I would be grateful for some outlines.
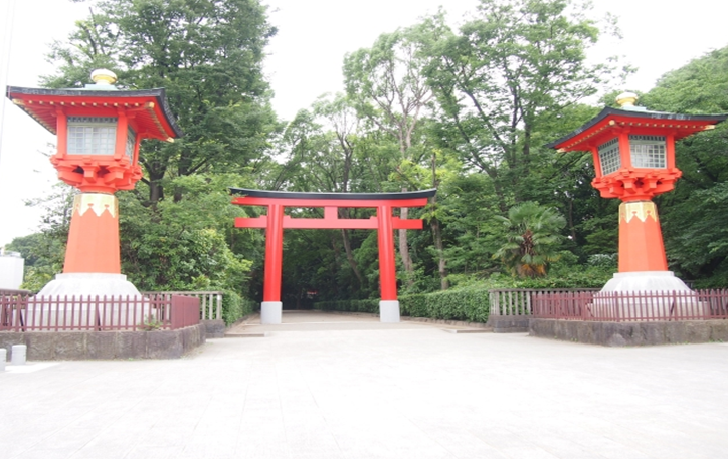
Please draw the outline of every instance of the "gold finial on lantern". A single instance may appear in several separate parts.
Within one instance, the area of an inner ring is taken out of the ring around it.
[[[620,106],[620,107],[624,109],[628,109],[634,107],[634,103],[640,98],[637,94],[630,92],[623,92],[616,97],[616,101]]]
[[[113,85],[117,80],[117,75],[113,71],[106,69],[97,69],[92,72],[91,77],[94,82],[99,85]]]

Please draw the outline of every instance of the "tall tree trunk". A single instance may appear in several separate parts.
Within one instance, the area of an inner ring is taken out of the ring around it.
[[[359,270],[355,258],[354,260],[353,252],[351,247],[351,243],[348,231],[346,229],[342,229],[341,231],[347,260],[351,268],[358,280],[360,288],[363,288],[363,278]]]
[[[156,209],[157,203],[164,198],[164,191],[162,186],[160,182],[163,177],[157,177],[154,175],[150,174],[149,187],[149,198],[150,204],[152,208]]]
[[[573,210],[574,199],[570,198],[569,197],[568,214],[568,224],[572,242],[576,242],[576,233],[574,225]]]
[[[149,201],[144,205],[149,206],[156,210],[157,203],[164,198],[164,191],[161,182],[165,175],[167,167],[165,163],[157,161],[148,162],[141,158],[140,161],[143,167],[146,171],[150,179],[142,179],[149,187]]]
[[[177,172],[178,176],[181,177],[191,175],[191,159],[187,153],[183,150],[180,154],[180,158],[178,163]],[[182,191],[179,189],[174,189],[173,200],[174,203],[179,203],[182,199]]]
[[[413,272],[414,273],[413,263],[409,253],[407,233],[407,229],[399,229],[398,231],[399,251],[405,271],[407,275],[407,282],[410,286],[414,284]],[[408,208],[400,208],[400,219],[405,220],[408,216]],[[406,189],[402,190],[406,192]]]
[[[344,250],[346,253],[346,260],[348,261],[352,271],[354,271],[354,274],[359,281],[359,288],[364,288],[364,279],[361,274],[359,270],[359,265],[356,264],[356,260],[354,258],[354,252],[351,248],[351,238],[349,238],[349,231],[342,229],[341,232],[341,238],[344,242]],[[349,209],[345,208],[339,208],[339,218],[349,218]]]
[[[408,285],[411,286],[414,284],[414,269],[412,260],[410,256],[408,244],[407,229],[400,229],[398,232],[398,248],[406,275]],[[408,208],[400,208],[400,219],[405,221],[408,217]],[[407,187],[402,188],[402,192],[407,192]]]
[[[430,220],[430,225],[433,237],[433,241],[438,258],[438,271],[440,279],[440,286],[441,290],[446,290],[449,286],[446,276],[446,261],[444,255],[444,250],[439,222],[436,217],[433,216]],[[436,205],[436,198],[434,195],[432,198],[431,204],[433,208],[433,212]]]

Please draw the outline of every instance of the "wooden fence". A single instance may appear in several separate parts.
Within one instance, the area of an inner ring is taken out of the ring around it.
[[[200,309],[200,319],[205,320],[222,320],[222,302],[223,292],[219,291],[188,291],[184,292],[178,291],[164,291],[160,292],[143,292],[142,295],[162,295],[167,296],[178,295],[191,296],[199,299]]]
[[[534,296],[539,295],[552,293],[575,292],[596,292],[600,289],[553,289],[494,289],[490,290],[490,316],[529,316],[533,314]]]
[[[728,318],[728,290],[698,290],[694,291],[646,292],[563,292],[538,293],[532,296],[533,317],[572,320],[609,321],[619,322],[632,321],[662,321],[724,319]]]
[[[195,297],[176,295],[153,295],[118,297],[84,296],[80,297],[70,296],[47,297],[19,295],[0,295],[0,331],[85,331],[177,329],[200,323],[199,299]]]

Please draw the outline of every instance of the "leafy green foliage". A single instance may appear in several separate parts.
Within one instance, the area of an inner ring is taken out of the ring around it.
[[[447,320],[461,320],[475,322],[486,322],[489,314],[489,293],[487,289],[480,288],[473,286],[445,291],[428,293],[428,294],[404,296],[400,299],[402,314],[415,317],[426,317]]]
[[[493,256],[500,258],[512,273],[521,277],[544,277],[548,270],[549,264],[559,259],[558,249],[562,238],[558,233],[565,226],[565,220],[555,209],[543,207],[533,202],[526,202],[513,207],[509,210],[508,217],[496,216],[503,224],[507,231],[505,236],[506,241]]]
[[[532,155],[538,131],[545,132],[549,121],[573,104],[597,92],[605,82],[617,77],[618,67],[610,61],[592,65],[586,61],[586,50],[598,40],[599,32],[595,22],[584,15],[585,5],[556,0],[481,0],[477,13],[456,32],[449,31],[440,15],[425,21],[421,27],[430,31],[426,47],[430,60],[425,70],[429,84],[433,87],[443,114],[442,122],[447,124],[454,134],[451,138],[467,162],[488,175],[494,182],[501,210],[505,211],[512,196],[521,201],[532,185],[528,178],[533,168]]]
[[[154,204],[164,198],[163,180],[169,176],[183,176],[214,171],[237,172],[258,170],[264,164],[270,137],[279,127],[269,104],[270,91],[262,73],[264,47],[277,30],[267,23],[264,7],[256,0],[225,0],[215,1],[179,0],[168,2],[152,0],[102,0],[97,3],[88,18],[78,22],[67,43],[55,42],[48,58],[60,64],[58,74],[44,77],[46,87],[82,87],[93,68],[107,67],[119,74],[119,86],[130,89],[164,87],[175,117],[186,136],[173,144],[143,142],[140,152],[140,163],[144,166],[149,203]],[[179,191],[175,190],[175,199],[179,199]]]
[[[728,209],[728,127],[724,122],[714,130],[698,134],[679,142],[676,148],[676,164],[683,174],[674,191],[661,196],[658,200],[669,264],[671,268],[684,278],[697,280],[696,287],[725,287],[728,283],[728,234],[725,229],[728,222],[725,217]],[[656,87],[643,96],[642,102],[654,109],[697,113],[728,113],[728,46],[695,59],[683,67],[668,73],[659,80]]]
[[[56,274],[61,271],[65,253],[65,242],[60,240],[42,232],[16,238],[6,246],[7,250],[19,252],[25,261],[24,279],[21,288],[36,292],[53,279]]]
[[[258,304],[249,299],[241,297],[236,291],[230,290],[223,290],[222,318],[227,326],[231,325],[242,318],[253,313],[258,308]]]
[[[643,96],[641,102],[652,109],[686,113],[722,113],[728,111],[728,46],[710,52],[705,55],[693,60],[685,66],[667,73],[658,80],[656,87]]]
[[[397,217],[424,219],[423,230],[398,233],[398,286],[403,314],[434,318],[485,321],[488,315],[487,290],[494,288],[569,288],[602,286],[616,269],[618,200],[603,200],[590,185],[594,172],[591,154],[557,153],[542,146],[580,127],[601,109],[583,102],[601,93],[610,104],[621,76],[632,71],[612,59],[593,65],[586,57],[591,46],[612,27],[591,20],[586,3],[561,0],[483,0],[458,30],[447,27],[443,11],[414,25],[380,35],[371,45],[349,53],[344,60],[345,94],[323,95],[283,129],[269,105],[270,91],[261,71],[265,43],[276,31],[267,23],[265,7],[255,0],[194,1],[101,0],[66,43],[55,43],[51,57],[62,64],[58,74],[45,79],[49,87],[80,87],[93,67],[110,67],[120,75],[121,88],[164,87],[186,137],[173,145],[149,142],[143,145],[144,182],[133,193],[120,193],[123,271],[144,290],[221,289],[226,292],[222,315],[230,324],[256,307],[249,298],[260,299],[263,267],[263,231],[233,229],[233,218],[261,214],[261,209],[230,206],[226,186],[302,191],[375,192],[438,188],[437,196],[424,209],[395,210]],[[721,127],[681,141],[677,148],[677,165],[684,173],[675,191],[658,198],[671,269],[708,287],[728,284],[728,189],[728,127]],[[378,312],[379,270],[377,233],[372,231],[286,231],[282,296],[285,307],[330,309],[363,312]],[[693,113],[728,112],[728,47],[711,52],[664,76],[641,100],[649,109]],[[43,233],[14,241],[9,248],[20,251],[29,259],[27,285],[37,288],[59,270],[68,222],[62,200],[52,201]],[[371,209],[339,209],[339,218],[366,218],[375,215]],[[287,209],[292,217],[321,218],[322,209]],[[518,276],[503,275],[504,268]]]
[[[169,182],[170,186],[182,191],[184,198],[176,202],[169,200],[162,201],[155,209],[143,205],[129,193],[120,193],[120,218],[123,270],[137,287],[143,290],[201,290],[220,289],[241,290],[253,262],[244,258],[233,251],[249,247],[256,238],[252,233],[232,232],[231,223],[236,216],[242,216],[243,212],[239,207],[229,205],[230,199],[224,184],[239,182],[242,178],[231,175],[217,175],[209,177],[198,176],[180,177]]]
[[[363,300],[342,300],[334,301],[316,302],[314,306],[317,309],[325,311],[334,311],[357,312],[371,313],[378,314],[379,312],[379,300],[373,299],[367,299]]]
[[[41,224],[39,232],[27,236],[15,238],[5,249],[19,252],[25,260],[25,270],[22,288],[36,292],[53,279],[61,270],[64,262],[66,241],[69,228],[74,196],[78,193],[72,188],[62,183],[53,186],[53,192],[45,198],[29,201],[25,205],[41,207],[45,212]]]
[[[137,326],[138,329],[142,331],[153,331],[161,329],[163,325],[162,321],[158,318],[151,314],[145,317]]]

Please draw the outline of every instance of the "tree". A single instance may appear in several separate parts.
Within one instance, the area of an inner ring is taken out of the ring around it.
[[[43,84],[48,87],[82,87],[93,68],[107,67],[119,74],[119,89],[139,89],[164,87],[175,119],[186,135],[173,144],[144,141],[140,151],[140,162],[144,169],[144,177],[133,192],[120,193],[122,269],[138,287],[145,290],[218,288],[241,293],[248,287],[248,276],[262,261],[258,233],[233,230],[231,222],[243,212],[229,203],[228,186],[255,186],[269,169],[271,142],[281,129],[269,102],[271,93],[262,71],[264,47],[277,30],[267,23],[266,8],[257,0],[173,0],[100,0],[93,3],[89,17],[76,23],[76,28],[65,43],[55,42],[48,57],[59,64],[57,74],[44,77]]]
[[[432,97],[432,93],[421,71],[427,59],[420,51],[420,46],[415,33],[415,29],[402,29],[389,34],[381,34],[371,48],[363,48],[346,56],[344,62],[344,74],[347,94],[360,114],[382,131],[390,135],[397,142],[399,157],[395,162],[395,170],[402,192],[409,188],[401,168],[404,162],[418,163],[415,152],[422,153],[417,149],[413,149],[413,136],[427,104]],[[399,252],[404,268],[410,279],[414,272],[414,267],[407,241],[407,230],[398,230]],[[408,218],[408,209],[403,207],[400,211],[400,218],[404,219]]]
[[[145,206],[130,193],[120,193],[120,224],[122,269],[140,290],[206,290],[215,289],[239,292],[246,290],[248,273],[261,256],[257,249],[260,244],[260,236],[257,232],[236,230],[232,226],[233,219],[246,215],[240,206],[230,206],[230,197],[226,187],[231,183],[245,185],[245,178],[231,174],[218,174],[211,177],[198,174],[194,176],[178,177],[169,184],[183,191],[181,200],[162,200],[155,209]]]
[[[674,191],[658,197],[668,258],[671,268],[684,277],[697,280],[699,285],[714,287],[724,287],[728,282],[728,234],[725,230],[727,222],[725,217],[728,206],[728,126],[724,122],[714,130],[694,135],[679,142],[676,146],[676,165],[684,173]],[[641,102],[650,109],[690,113],[728,113],[728,46],[706,54],[677,69],[667,73],[659,79],[656,87],[643,96]]]
[[[510,199],[522,200],[531,168],[535,134],[543,123],[563,109],[593,94],[616,74],[616,66],[611,62],[589,65],[586,60],[586,50],[597,41],[600,33],[595,23],[584,15],[587,6],[571,5],[567,0],[481,0],[476,18],[463,25],[459,34],[448,31],[443,25],[441,15],[428,19],[422,26],[431,28],[434,38],[427,45],[431,59],[425,70],[429,83],[437,96],[444,122],[458,135],[457,147],[469,164],[486,173],[493,181],[504,213]]]
[[[659,79],[655,87],[642,97],[641,103],[652,109],[686,113],[721,113],[728,110],[728,46],[710,52],[693,60],[681,68],[668,72]]]
[[[52,187],[54,191],[44,198],[26,201],[25,205],[42,208],[44,212],[38,232],[27,236],[15,238],[6,248],[20,253],[25,260],[25,271],[23,283],[23,288],[34,291],[38,291],[56,275],[63,267],[67,237],[70,225],[74,199],[78,191],[63,183],[58,183]]]
[[[493,256],[500,258],[509,270],[520,277],[544,277],[547,273],[549,264],[559,259],[558,247],[562,238],[558,233],[565,225],[565,220],[555,209],[542,207],[535,203],[529,201],[513,207],[509,210],[508,217],[496,216],[498,220],[502,222],[506,230],[505,237],[506,241]]]
[[[152,0],[101,0],[86,20],[78,21],[67,43],[54,42],[49,58],[61,64],[59,74],[45,77],[44,84],[49,87],[78,87],[84,85],[92,68],[109,67],[119,74],[121,87],[142,88],[165,87],[175,117],[186,136],[175,144],[143,143],[140,155],[149,192],[147,203],[154,205],[164,198],[165,178],[217,171],[256,171],[263,164],[270,134],[277,129],[275,116],[269,105],[270,92],[261,72],[266,42],[277,31],[266,22],[265,9],[257,0],[225,0],[213,1],[179,0],[167,2]],[[173,191],[177,201],[181,198],[179,189]]]
[[[289,189],[297,191],[339,192],[370,191],[362,188],[365,171],[363,166],[356,156],[356,148],[359,120],[356,113],[343,94],[338,94],[330,101],[325,94],[314,103],[312,111],[301,110],[287,128],[283,138],[288,147],[289,160],[278,176],[281,187],[285,181]],[[365,287],[365,281],[354,257],[350,230],[340,230],[347,262],[357,280],[359,288]],[[339,208],[339,218],[351,218],[351,210],[347,208]],[[327,125],[332,129],[326,131],[318,121]]]

